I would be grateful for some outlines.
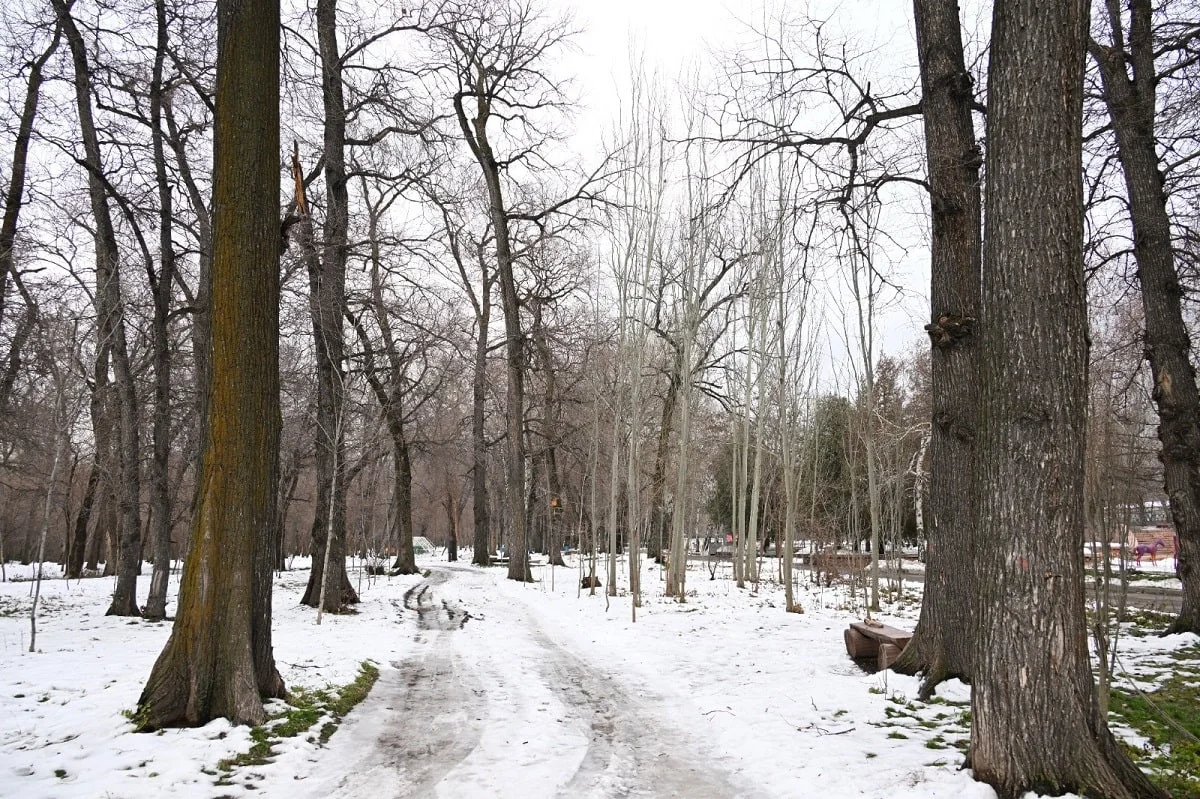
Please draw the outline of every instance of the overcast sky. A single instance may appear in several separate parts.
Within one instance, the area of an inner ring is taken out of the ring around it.
[[[576,40],[580,53],[568,57],[563,65],[576,82],[576,92],[583,106],[576,120],[579,150],[596,148],[601,132],[611,127],[618,104],[619,86],[627,79],[630,47],[644,52],[648,70],[655,70],[669,84],[686,71],[711,69],[719,61],[720,53],[755,37],[749,27],[763,18],[763,2],[730,0],[550,0],[548,8],[569,7],[580,34]],[[812,0],[807,4],[793,0],[783,1],[788,14],[797,15],[807,8],[811,17],[826,20],[831,38],[852,40],[859,52],[874,51],[877,70],[884,73],[899,69],[910,75],[916,60],[910,0]],[[896,277],[907,293],[879,318],[881,352],[899,355],[924,338],[922,327],[927,320],[928,269],[926,251],[919,249],[896,259],[903,262]],[[903,215],[888,224],[912,228],[901,232],[903,240],[924,240],[925,218]],[[830,341],[834,351],[841,350],[840,342]],[[827,331],[833,340],[840,336],[835,331]],[[829,322],[840,326],[840,317]],[[767,0],[773,7],[780,0]]]

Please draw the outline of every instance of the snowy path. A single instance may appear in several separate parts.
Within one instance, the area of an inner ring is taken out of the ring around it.
[[[797,593],[805,613],[783,613],[783,589],[769,581],[742,589],[699,568],[690,573],[686,603],[663,597],[661,568],[645,564],[642,605],[633,623],[629,596],[579,595],[580,568],[535,569],[536,584],[513,583],[501,571],[429,560],[429,574],[375,579],[355,570],[361,601],[355,614],[327,616],[318,628],[311,609],[298,604],[309,577],[304,567],[276,576],[273,638],[276,660],[290,689],[311,690],[348,684],[366,658],[380,664],[380,681],[324,746],[316,742],[317,730],[280,740],[270,762],[223,771],[216,764],[253,748],[251,729],[216,720],[203,727],[137,734],[122,712],[134,708],[145,678],[171,627],[102,615],[112,588],[111,580],[49,581],[43,584],[37,652],[28,653],[30,583],[0,583],[0,796],[27,799],[252,799],[503,799],[686,797],[690,799],[995,799],[995,793],[960,769],[970,689],[955,680],[942,686],[934,704],[911,703],[918,681],[891,673],[865,674],[847,658],[841,633],[861,607],[846,590],[803,583]],[[1158,661],[1197,637],[1122,637],[1126,663]],[[906,597],[881,619],[902,626],[913,623],[918,605]]]
[[[375,689],[323,751],[306,779],[299,774],[287,794],[294,798],[299,784],[303,796],[383,799],[415,797],[625,797],[750,797],[756,795],[697,755],[699,742],[667,721],[671,713],[667,700],[626,685],[557,642],[518,593],[496,597],[494,574],[450,566],[435,569],[428,579],[406,592],[395,634],[415,636],[413,654],[384,671]]]

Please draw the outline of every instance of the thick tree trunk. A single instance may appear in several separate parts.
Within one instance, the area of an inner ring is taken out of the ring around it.
[[[1160,170],[1155,138],[1156,82],[1151,1],[1130,0],[1129,39],[1124,41],[1119,5],[1111,2],[1107,5],[1112,43],[1106,47],[1091,40],[1089,50],[1100,68],[1106,101],[1124,176],[1145,322],[1145,356],[1151,367],[1154,383],[1153,395],[1160,421],[1158,429],[1166,490],[1179,542],[1178,563],[1183,592],[1181,613],[1166,632],[1200,632],[1200,396],[1191,359],[1191,340],[1181,310],[1182,289],[1175,266],[1163,176]]]
[[[95,225],[97,332],[102,348],[107,347],[113,369],[117,410],[116,469],[108,468],[110,473],[119,475],[115,488],[120,524],[116,557],[117,584],[107,615],[139,616],[136,600],[136,584],[141,562],[140,488],[140,442],[137,397],[127,347],[120,274],[120,256],[108,201],[99,140],[91,105],[91,77],[86,44],[70,13],[70,4],[65,0],[51,0],[59,23],[71,50],[76,105],[85,155],[83,163],[88,175],[88,193]]]
[[[927,699],[940,682],[953,677],[970,681],[974,617],[969,603],[976,523],[975,486],[975,446],[978,405],[977,349],[973,329],[979,314],[981,242],[980,156],[972,121],[972,82],[965,65],[958,8],[953,4],[929,0],[913,0],[922,85],[922,106],[931,201],[932,232],[931,251],[931,385],[932,407],[928,541],[924,597],[913,639],[891,668],[901,673],[924,675],[920,693]]]
[[[222,716],[236,723],[258,724],[265,720],[261,694],[282,695],[282,687],[271,657],[269,584],[271,555],[269,535],[276,510],[280,424],[278,371],[279,125],[279,6],[277,0],[219,0],[215,144],[212,351],[206,441],[192,544],[182,578],[178,611],[170,639],[156,662],[139,701],[139,728],[148,730],[177,725],[197,726]]]
[[[989,74],[987,193],[981,325],[981,406],[978,446],[981,530],[974,573],[979,625],[974,653],[970,761],[977,778],[993,786],[1003,799],[1012,799],[1030,790],[1053,795],[1069,792],[1115,798],[1164,796],[1135,766],[1110,733],[1100,707],[1089,663],[1082,566],[1084,448],[1087,396],[1087,322],[1082,250],[1083,201],[1080,171],[1083,64],[1088,18],[1088,1],[1000,0],[995,4]]]

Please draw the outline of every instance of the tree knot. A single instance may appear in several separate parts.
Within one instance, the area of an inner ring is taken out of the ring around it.
[[[947,313],[941,313],[934,322],[925,326],[925,330],[929,333],[933,347],[946,348],[951,347],[961,340],[971,335],[975,318]]]

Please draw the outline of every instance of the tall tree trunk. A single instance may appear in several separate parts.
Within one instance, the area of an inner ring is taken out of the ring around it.
[[[472,64],[471,68],[478,73],[475,96],[476,106],[472,115],[467,114],[461,92],[454,100],[457,118],[465,138],[482,172],[488,195],[489,217],[492,224],[498,275],[501,288],[501,305],[505,319],[506,402],[505,417],[506,488],[505,501],[506,552],[510,558],[507,578],[524,582],[532,580],[528,560],[528,535],[525,496],[524,390],[524,344],[520,316],[520,304],[516,289],[508,212],[505,204],[500,177],[501,170],[490,145],[487,128],[492,111],[485,86],[488,78],[484,64]]]
[[[316,10],[318,42],[321,59],[326,205],[320,256],[307,258],[310,282],[310,310],[313,322],[318,380],[316,463],[317,495],[312,530],[313,566],[302,603],[315,607],[320,600],[324,561],[332,565],[332,590],[327,590],[325,610],[335,612],[359,601],[345,569],[345,500],[346,494],[344,424],[338,424],[342,419],[345,391],[343,318],[345,307],[345,279],[349,217],[347,180],[345,162],[345,113],[341,63],[337,40],[337,0],[318,0]],[[306,203],[300,217],[311,220]],[[316,243],[309,244],[315,254]],[[340,470],[335,480],[334,469]]]
[[[557,566],[564,566],[557,524],[557,519],[562,513],[562,490],[558,472],[557,451],[559,436],[559,403],[555,370],[547,333],[543,325],[542,308],[539,302],[535,305],[533,341],[540,368],[544,376],[544,386],[542,400],[543,421],[542,425],[543,453],[541,459],[546,495],[543,502],[545,517],[544,540],[545,550],[551,564]]]
[[[508,579],[525,582],[532,581],[528,560],[528,529],[524,494],[525,472],[524,416],[524,349],[520,318],[520,305],[517,297],[507,221],[500,188],[498,169],[492,169],[488,181],[492,221],[495,233],[506,337],[506,476],[506,503],[507,553],[509,557]]]
[[[280,426],[278,369],[279,135],[279,6],[277,0],[218,0],[217,112],[214,139],[214,234],[212,348],[206,442],[191,549],[185,563],[176,618],[169,641],[156,662],[138,703],[141,730],[179,725],[198,726],[221,716],[235,723],[260,724],[266,719],[261,696],[281,696],[284,688],[274,667],[270,641],[270,531],[275,520]]]
[[[160,621],[166,616],[166,602],[171,560],[171,508],[169,484],[171,409],[171,358],[168,333],[169,316],[175,276],[172,187],[167,174],[162,113],[164,88],[163,73],[168,44],[166,0],[155,0],[157,39],[149,96],[154,160],[159,199],[159,235],[160,267],[157,279],[150,282],[154,300],[153,339],[154,386],[153,449],[150,488],[151,533],[154,561],[149,594],[143,616]]]
[[[650,488],[650,534],[648,542],[648,552],[657,562],[661,562],[664,546],[664,537],[668,524],[674,524],[667,517],[665,506],[665,485],[670,442],[680,386],[683,379],[683,347],[676,347],[663,401],[655,453],[655,458]]]
[[[674,396],[670,403],[673,407],[680,399],[680,421],[674,507],[671,520],[672,526],[669,549],[669,564],[666,591],[666,596],[673,596],[681,603],[686,602],[687,528],[690,517],[691,494],[689,488],[690,477],[692,384],[691,377],[692,345],[694,330],[690,323],[685,327],[685,340],[676,362],[680,367],[677,371],[680,383],[673,389],[669,389]],[[669,426],[668,410],[664,407],[663,422]],[[687,371],[683,367],[685,362]]]
[[[1087,392],[1087,322],[1082,249],[1083,201],[1081,176],[1083,65],[1088,22],[1088,1],[1000,0],[995,4],[989,72],[987,185],[981,331],[981,407],[979,432],[980,524],[989,534],[979,539],[974,573],[979,625],[974,658],[970,760],[976,777],[994,787],[1002,799],[1012,799],[1031,790],[1052,795],[1071,792],[1115,798],[1165,796],[1140,772],[1113,738],[1101,713],[1088,655],[1082,563],[1084,462]]]
[[[85,156],[82,164],[88,173],[88,192],[95,224],[97,331],[102,346],[107,345],[113,368],[117,411],[116,469],[108,470],[119,475],[116,494],[120,522],[116,570],[117,583],[107,615],[139,616],[136,600],[136,584],[141,562],[140,489],[140,441],[137,397],[127,347],[120,273],[120,256],[108,201],[99,140],[91,105],[91,75],[85,41],[70,14],[71,6],[66,0],[51,0],[59,23],[71,50],[74,73],[75,98]]]
[[[1163,176],[1160,170],[1155,137],[1156,91],[1155,51],[1151,0],[1129,0],[1130,18],[1128,42],[1123,35],[1120,5],[1110,0],[1106,4],[1111,42],[1107,47],[1091,39],[1088,49],[1099,67],[1103,82],[1103,97],[1109,112],[1125,182],[1145,324],[1144,354],[1150,364],[1154,382],[1153,396],[1160,419],[1158,430],[1166,491],[1179,541],[1178,570],[1183,589],[1181,612],[1166,632],[1200,632],[1200,396],[1191,359],[1191,342],[1181,309],[1182,290],[1175,266]]]
[[[966,68],[957,6],[935,0],[913,0],[922,87],[922,102],[932,223],[931,258],[931,379],[932,419],[930,445],[930,485],[925,588],[920,617],[912,639],[892,668],[903,674],[923,674],[921,696],[927,699],[941,681],[953,678],[970,679],[974,618],[969,601],[976,525],[976,504],[963,498],[974,496],[976,422],[978,405],[977,352],[974,325],[979,313],[981,240],[980,156],[972,121],[972,80]]]
[[[488,327],[490,312],[490,284],[485,280],[481,300],[481,311],[477,316],[477,333],[472,388],[472,500],[474,533],[472,562],[476,565],[487,566],[490,562],[490,519],[487,480],[487,447],[485,421],[485,411],[487,380]]]
[[[397,556],[392,569],[401,574],[414,574],[419,572],[415,562],[412,509],[412,473],[410,449],[402,428],[393,432],[394,488],[393,540],[397,543]]]

